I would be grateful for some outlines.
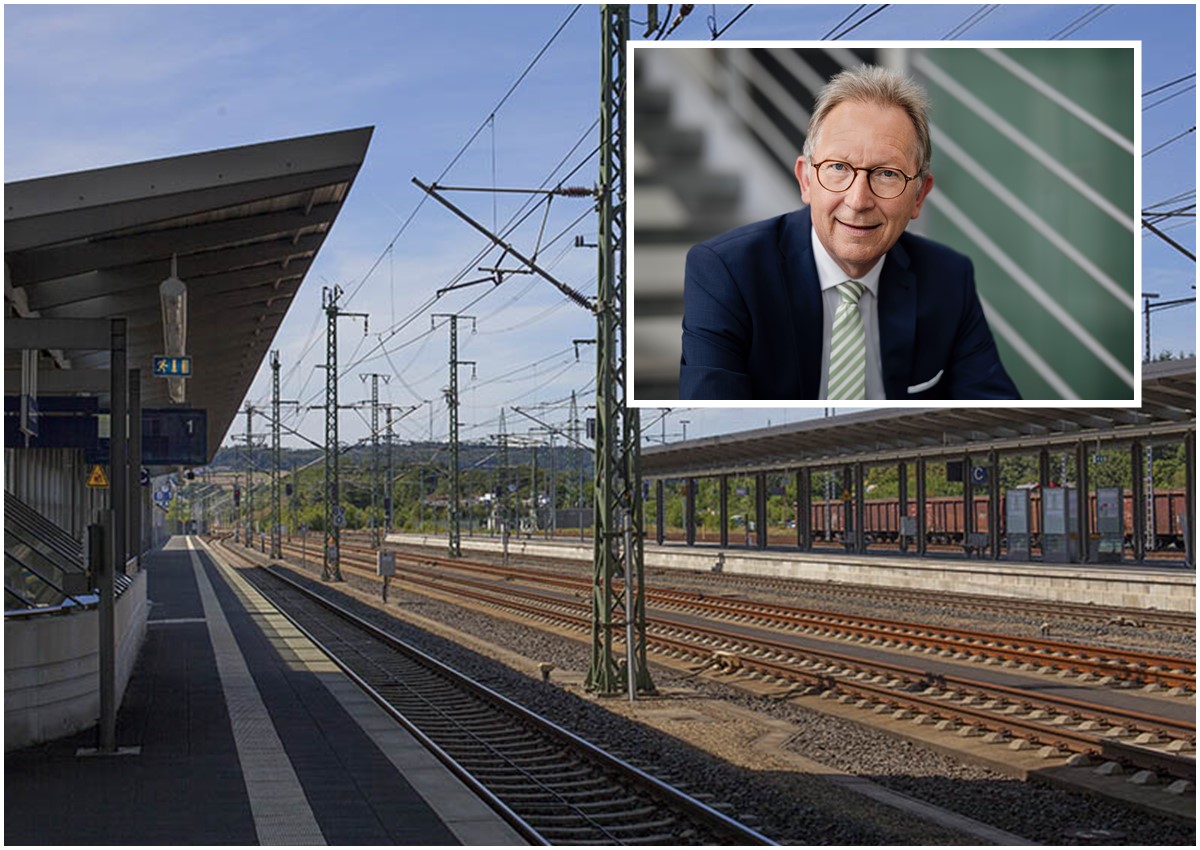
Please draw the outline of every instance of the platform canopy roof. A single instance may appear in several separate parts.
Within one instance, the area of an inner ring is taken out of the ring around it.
[[[166,380],[151,375],[152,356],[164,353],[163,311],[158,286],[171,275],[173,256],[188,291],[186,352],[194,362],[183,406],[208,409],[208,457],[215,453],[293,300],[340,211],[364,159],[374,128],[367,127],[27,180],[6,183],[4,233],[6,318],[127,318],[130,368],[140,368],[142,407],[170,407]],[[107,351],[50,350],[39,373],[39,395],[87,393],[105,396],[109,390]],[[5,393],[20,392],[19,352],[7,352]]]
[[[1005,408],[886,409],[806,420],[786,425],[703,438],[642,449],[640,469],[643,477],[654,478],[777,470],[804,465],[829,465],[860,460],[867,462],[888,462],[920,456],[961,455],[968,451],[1033,451],[1042,446],[1072,445],[1086,439],[1175,439],[1195,430],[1196,360],[1189,359],[1143,364],[1141,408]]]

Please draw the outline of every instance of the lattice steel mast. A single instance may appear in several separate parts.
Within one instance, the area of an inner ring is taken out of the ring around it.
[[[643,585],[643,519],[639,464],[640,420],[638,409],[626,406],[625,366],[627,341],[624,326],[626,292],[625,257],[625,151],[626,45],[629,35],[629,7],[610,3],[601,7],[602,27],[598,268],[595,481],[594,567],[592,610],[592,656],[585,686],[599,693],[654,692],[647,664],[645,608]],[[627,666],[622,670],[613,652],[614,640],[622,626],[625,632]],[[615,585],[618,580],[628,589],[623,595]]]
[[[383,378],[385,383],[389,383],[390,375],[376,373],[359,374],[360,379],[364,381],[369,377],[372,382],[371,405],[371,470],[370,477],[371,501],[370,530],[372,547],[377,548],[382,544],[379,526],[379,515],[378,494],[380,489],[379,436],[378,414],[379,410],[378,385],[379,379]],[[388,415],[389,423],[389,435],[391,414],[389,409]]]
[[[473,331],[475,317],[456,314],[434,314],[430,317],[434,327],[438,318],[449,318],[450,332],[449,387],[446,394],[449,415],[450,445],[451,489],[448,510],[448,520],[449,530],[448,551],[449,557],[461,557],[460,478],[459,466],[458,367],[462,365],[476,366],[476,361],[462,361],[457,359],[457,323],[459,318],[471,319]]]
[[[646,661],[645,606],[642,586],[644,526],[639,466],[640,412],[626,406],[625,377],[626,339],[622,329],[625,314],[624,215],[626,48],[629,30],[629,6],[602,5],[602,50],[600,168],[597,207],[599,215],[599,294],[595,303],[551,274],[531,258],[475,220],[439,194],[448,190],[489,191],[481,188],[429,186],[415,177],[411,181],[492,241],[510,257],[549,282],[576,303],[594,312],[597,320],[597,406],[595,459],[595,553],[593,595],[593,651],[586,686],[599,693],[654,692]],[[510,190],[573,197],[594,194],[588,190],[558,187],[552,189]],[[625,631],[627,665],[620,666],[613,654],[614,638],[619,628]],[[617,580],[628,589],[628,600],[617,594]]]
[[[272,458],[271,495],[271,541],[270,558],[281,558],[281,541],[280,468],[281,464],[280,405],[280,368],[279,353],[276,349],[271,355],[272,383]]]
[[[246,433],[245,438],[247,450],[246,479],[246,504],[247,518],[245,538],[244,544],[248,548],[253,548],[254,509],[253,511],[253,474],[254,460],[252,428],[253,406],[248,405],[245,411],[246,417]]]
[[[322,576],[323,581],[343,581],[340,571],[340,529],[334,521],[335,510],[340,508],[339,479],[337,332],[337,318],[347,316],[364,317],[364,335],[367,331],[367,314],[342,312],[338,306],[338,301],[343,293],[341,286],[322,289],[323,307],[327,316],[327,353],[325,367],[326,375],[325,422],[325,540]]]

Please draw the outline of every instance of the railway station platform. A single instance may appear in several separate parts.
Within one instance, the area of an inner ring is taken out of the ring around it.
[[[510,845],[526,843],[503,820],[392,720],[240,576],[209,554],[197,538],[177,537],[143,559],[151,608],[145,641],[117,717],[117,754],[97,754],[95,730],[5,753],[5,844],[44,845],[105,844],[339,844]]]
[[[988,560],[946,556],[920,558],[884,553],[860,555],[828,551],[802,552],[781,547],[768,550],[701,544],[689,546],[682,543],[657,545],[647,541],[643,550],[646,567],[868,585],[891,588],[948,592],[1103,606],[1195,612],[1195,572],[1187,568],[1130,564],[1088,565]],[[593,555],[592,541],[549,540],[538,536],[527,538],[513,536],[508,543],[509,556],[554,557],[591,562]],[[446,536],[394,533],[385,538],[390,545],[445,547]],[[499,537],[463,535],[462,550],[499,555],[505,546]]]

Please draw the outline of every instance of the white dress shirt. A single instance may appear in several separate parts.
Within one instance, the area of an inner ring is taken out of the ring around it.
[[[865,331],[865,357],[866,399],[886,400],[882,376],[878,322],[878,288],[885,256],[881,257],[866,275],[854,279],[863,284],[865,290],[859,300],[858,307]],[[827,399],[833,321],[837,308],[843,298],[836,286],[850,279],[827,252],[814,228],[811,235],[815,263],[822,294],[824,311],[820,398]]]

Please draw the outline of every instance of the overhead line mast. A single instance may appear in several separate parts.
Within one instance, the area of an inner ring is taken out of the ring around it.
[[[592,655],[585,686],[600,693],[619,693],[623,685],[632,700],[638,692],[654,693],[647,662],[645,606],[643,583],[643,544],[644,526],[640,474],[640,411],[627,405],[626,366],[627,329],[624,323],[626,302],[625,201],[626,146],[624,109],[626,100],[626,43],[629,37],[629,6],[609,3],[601,7],[602,25],[598,267],[595,486],[594,559],[592,614]],[[617,663],[613,646],[619,627],[625,626],[626,662],[623,670]],[[618,578],[625,587],[622,595],[615,586]]]
[[[364,382],[369,377],[372,382],[370,428],[371,426],[371,470],[370,474],[371,504],[370,524],[371,544],[372,548],[379,548],[383,540],[380,532],[378,497],[380,477],[379,453],[378,449],[379,425],[378,421],[379,403],[378,382],[381,377],[386,384],[391,380],[389,375],[378,373],[364,373],[359,376]],[[391,411],[389,407],[388,414],[390,442],[390,434]]]
[[[280,399],[280,368],[279,351],[271,352],[272,384],[272,467],[270,496],[271,500],[270,557],[277,559],[282,557],[281,548],[282,524],[281,501],[281,430],[282,426],[280,409],[281,405],[298,405],[297,401],[285,401]],[[294,471],[292,477],[294,486]]]
[[[629,34],[629,6],[612,4],[601,6],[602,26],[600,152],[600,181],[595,194],[599,216],[598,297],[594,303],[455,206],[440,194],[446,187],[426,184],[414,177],[411,181],[530,270],[559,289],[566,297],[594,313],[597,323],[597,363],[595,469],[594,571],[592,615],[593,650],[585,686],[598,693],[654,693],[647,662],[645,605],[643,585],[643,547],[644,523],[639,465],[640,447],[640,418],[638,410],[626,405],[625,262],[625,133],[623,112],[626,98],[626,44]],[[589,194],[577,188],[526,191],[573,197]],[[624,631],[625,665],[619,664],[613,650],[620,629]]]
[[[362,317],[364,321],[364,336],[368,328],[368,315],[364,313],[351,313],[340,310],[338,302],[343,292],[342,287],[336,286],[322,289],[323,308],[327,317],[327,341],[325,419],[326,428],[325,457],[325,509],[324,513],[325,539],[322,580],[339,582],[343,580],[340,570],[340,526],[344,520],[339,495],[338,391],[337,344],[337,318],[342,317]]]
[[[450,557],[461,557],[461,540],[459,448],[459,418],[458,367],[462,365],[471,365],[474,373],[475,361],[460,361],[457,355],[458,350],[457,333],[459,318],[470,319],[474,330],[475,317],[456,314],[433,314],[430,322],[435,323],[438,318],[449,318],[450,332],[449,388],[445,394],[449,412],[451,483],[451,489],[448,516],[449,535],[448,544],[448,553]]]

